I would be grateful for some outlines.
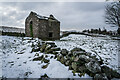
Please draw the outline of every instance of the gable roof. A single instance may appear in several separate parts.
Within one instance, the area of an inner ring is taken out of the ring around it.
[[[60,22],[56,19],[56,17],[55,19],[53,15],[48,16],[50,17],[42,16],[40,15],[32,11],[31,10],[30,15],[33,15],[40,19],[52,20]]]

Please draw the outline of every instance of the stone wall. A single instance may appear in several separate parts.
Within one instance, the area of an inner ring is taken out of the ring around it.
[[[48,39],[60,39],[60,22],[52,21],[50,21],[48,22],[52,24],[50,26],[49,24],[48,31],[49,31],[48,34],[49,35],[49,32],[53,32],[53,37]],[[49,37],[50,36],[48,36],[48,37]]]
[[[33,58],[33,61],[40,61],[46,63],[48,63],[41,68],[46,69],[49,65],[50,59],[54,58],[55,59],[64,65],[68,67],[69,70],[71,70],[74,76],[77,75],[81,77],[86,75],[85,74],[89,75],[91,78],[91,80],[110,80],[116,78],[116,79],[120,79],[120,73],[119,73],[115,70],[114,70],[104,63],[104,61],[97,53],[93,55],[93,53],[87,52],[84,50],[80,48],[76,47],[69,51],[66,49],[61,49],[58,47],[57,46],[54,42],[41,42],[41,44],[32,44],[32,49],[31,54],[32,52],[36,52],[36,54],[34,55],[39,57],[37,57]],[[43,55],[47,55],[48,54],[52,54],[55,55],[49,58]],[[43,53],[45,54],[39,56],[39,55],[40,54]],[[39,53],[37,53],[37,52],[41,52]],[[36,47],[37,45],[37,49]]]
[[[39,37],[37,38],[43,39],[47,39],[48,27],[48,21],[46,20],[40,20],[39,23]]]
[[[30,30],[30,24],[31,20],[33,24],[32,23],[33,33],[33,37],[38,37],[39,35],[38,31],[39,33],[39,25],[38,27],[39,23],[38,25],[39,19],[38,18],[31,14],[30,13],[29,17],[26,18],[25,26],[25,30],[26,36],[31,37]]]

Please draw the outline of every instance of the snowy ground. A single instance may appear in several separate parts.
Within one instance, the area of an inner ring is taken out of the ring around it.
[[[25,37],[24,39],[20,37],[1,36],[0,36],[1,39],[2,37],[2,41],[0,41],[0,47],[2,47],[0,50],[1,51],[3,52],[2,61],[2,75],[0,71],[0,74],[1,76],[9,78],[39,78],[43,75],[46,74],[51,78],[79,78],[79,75],[73,76],[72,71],[68,70],[68,67],[65,66],[55,59],[53,57],[51,60],[50,57],[55,55],[50,54],[46,54],[38,52],[36,53],[40,53],[39,56],[42,55],[48,55],[48,59],[50,59],[50,62],[50,63],[46,69],[42,69],[41,67],[47,63],[43,63],[40,61],[32,61],[33,57],[34,58],[38,56],[35,56],[36,52],[32,52],[31,54],[32,47],[31,49],[32,43],[35,44],[39,41],[41,41],[38,39],[30,40],[30,38]],[[118,63],[118,52],[119,47],[118,42],[120,41],[115,40],[111,40],[111,38],[107,37],[100,38],[96,37],[90,37],[82,35],[70,35],[67,37],[62,38],[60,41],[55,41],[56,45],[61,48],[64,48],[70,50],[74,48],[75,47],[79,47],[86,50],[87,52],[98,53],[105,61],[107,60],[108,65],[113,68],[116,69],[117,69]],[[88,77],[90,76],[86,75],[81,78],[90,78]]]
[[[42,69],[41,67],[47,63],[43,63],[40,61],[32,61],[33,58],[38,56],[36,56],[35,55],[36,53],[35,52],[31,53],[31,48],[32,50],[31,46],[33,42],[35,45],[37,41],[38,43],[38,39],[32,40],[28,40],[26,39],[28,38],[23,38],[27,40],[24,40],[22,38],[18,37],[12,37],[4,36],[0,36],[1,37],[2,37],[3,56],[2,59],[2,75],[3,77],[12,78],[39,78],[43,75],[46,74],[51,78],[79,78],[79,76],[78,75],[74,76],[73,75],[72,71],[70,71],[69,72],[68,67],[65,66],[55,59],[50,59],[50,63],[46,69]],[[50,56],[54,56],[55,55],[45,54],[48,55],[48,58],[50,58]],[[44,54],[45,53],[36,52],[39,53],[41,54],[39,56]],[[82,78],[87,77],[89,76],[86,75]],[[24,54],[19,54],[22,53]]]
[[[71,50],[72,49],[75,47],[79,47],[87,51],[88,52],[95,54],[97,53],[100,57],[101,56],[102,59],[104,59],[104,61],[106,64],[107,65],[117,70],[118,68],[118,61],[120,61],[119,59],[120,55],[120,40],[112,40],[112,38],[108,36],[104,37],[94,37],[82,35],[78,35],[72,34],[68,36],[63,38],[59,41],[55,41],[55,42],[57,45],[59,47],[63,49]]]

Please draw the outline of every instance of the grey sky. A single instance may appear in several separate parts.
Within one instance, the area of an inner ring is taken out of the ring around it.
[[[39,15],[48,16],[51,14],[53,14],[61,23],[61,30],[76,30],[80,31],[84,29],[99,28],[99,27],[101,28],[106,27],[106,24],[104,22],[104,16],[105,2],[1,2],[0,10],[2,11],[2,25],[9,26],[15,26],[24,28],[24,26],[25,18],[29,15],[30,11],[33,11],[39,14]]]

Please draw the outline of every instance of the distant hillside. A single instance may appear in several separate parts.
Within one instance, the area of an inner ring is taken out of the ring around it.
[[[4,26],[0,26],[0,31],[3,32],[8,32],[21,33],[25,33],[25,29],[24,28],[20,28],[10,27]]]

